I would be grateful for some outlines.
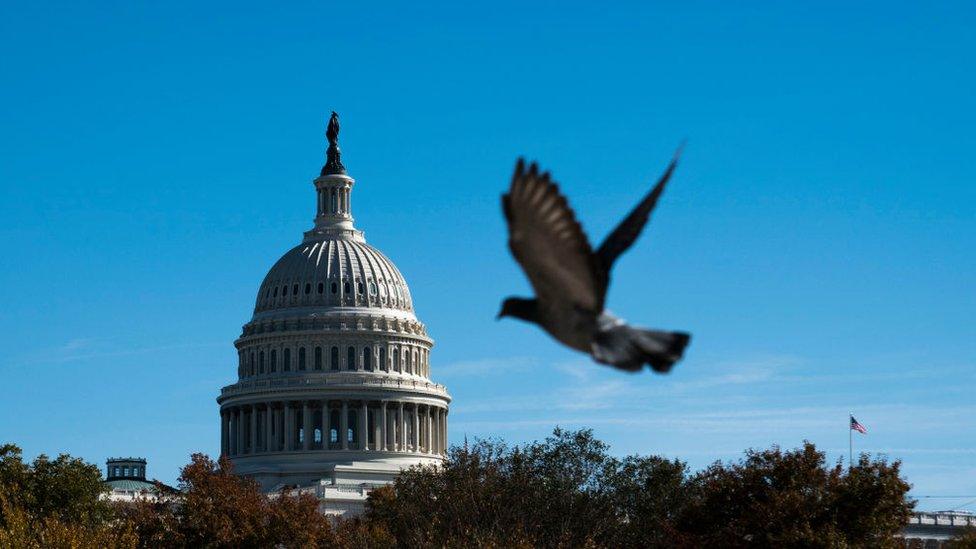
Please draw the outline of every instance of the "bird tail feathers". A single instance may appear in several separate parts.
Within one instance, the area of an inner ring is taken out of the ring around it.
[[[681,357],[690,340],[690,335],[683,332],[671,332],[634,328],[622,323],[598,332],[592,344],[592,355],[597,361],[630,371],[640,371],[645,363],[650,365],[653,370],[660,373],[667,373]]]

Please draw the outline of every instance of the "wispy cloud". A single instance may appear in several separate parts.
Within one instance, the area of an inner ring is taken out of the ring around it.
[[[488,377],[508,374],[514,371],[529,369],[538,366],[538,361],[534,359],[525,357],[512,357],[508,358],[489,358],[477,360],[459,362],[438,366],[437,376],[446,378],[459,377]]]
[[[106,343],[93,338],[76,338],[54,347],[48,349],[33,351],[14,364],[21,366],[29,366],[41,364],[59,364],[85,361],[89,360],[144,355],[166,351],[217,347],[226,346],[227,342],[212,342],[178,343],[158,346],[125,348],[114,345],[110,347]]]

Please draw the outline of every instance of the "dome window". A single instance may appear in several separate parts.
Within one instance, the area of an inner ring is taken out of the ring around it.
[[[384,371],[388,371],[388,367],[386,357],[386,347],[380,347],[379,354],[379,369]]]
[[[277,368],[277,354],[276,350],[271,350],[270,357],[270,372],[276,372]]]
[[[295,283],[292,288],[292,294],[296,296],[297,296],[299,292],[299,284],[297,283]]]
[[[334,371],[339,371],[339,348],[335,346],[331,347],[330,360],[330,369]]]
[[[330,286],[331,286],[331,292],[333,295],[338,293],[338,285],[336,282],[332,282]]]
[[[315,347],[314,356],[314,370],[322,370],[322,347]]]
[[[357,291],[361,296],[364,292],[364,287],[362,282],[357,282]]]
[[[348,282],[344,282],[343,286],[343,290],[344,294],[349,294],[350,292],[350,283]]]
[[[303,371],[306,369],[306,350],[304,347],[300,347],[298,353],[298,370]]]
[[[371,371],[373,370],[372,363],[372,357],[371,348],[367,347],[363,349],[363,362],[364,370]]]
[[[324,290],[324,284],[320,282],[317,287],[317,293],[319,294],[323,294]]]
[[[260,351],[259,356],[259,373],[264,375],[265,371],[265,355],[264,351]]]
[[[370,282],[370,295],[375,296],[378,292],[377,286],[374,282]]]
[[[273,293],[273,297],[275,297],[276,298],[278,294],[278,289],[279,288],[275,287]]]
[[[282,297],[286,297],[288,294],[288,286],[286,285],[285,284],[282,288]]]
[[[356,353],[354,347],[348,347],[347,352],[347,370],[356,370]]]
[[[304,292],[306,296],[307,295],[310,294],[311,290],[311,285],[310,283],[306,283]]]
[[[289,348],[285,348],[283,352],[283,371],[291,371],[291,353]]]

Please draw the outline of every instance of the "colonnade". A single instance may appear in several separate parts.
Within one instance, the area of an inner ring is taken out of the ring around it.
[[[445,454],[447,449],[447,408],[442,406],[392,400],[331,399],[327,400],[292,400],[272,401],[224,407],[221,411],[221,450],[224,455],[233,456],[298,451],[347,450],[432,454]]]
[[[239,357],[238,376],[243,378],[275,374],[279,372],[304,371],[378,371],[430,377],[430,350],[420,345],[398,342],[362,342],[356,341],[328,343],[321,343],[309,338],[243,347],[238,352]]]
[[[351,206],[350,202],[351,194],[351,188],[349,184],[338,186],[325,186],[317,188],[317,216],[344,216],[349,217],[351,214]]]

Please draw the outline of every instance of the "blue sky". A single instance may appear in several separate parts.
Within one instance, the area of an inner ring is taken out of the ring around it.
[[[18,442],[27,454],[69,452],[101,464],[107,455],[147,455],[150,473],[171,482],[192,451],[218,451],[217,392],[236,376],[233,341],[250,316],[258,283],[279,255],[297,243],[313,217],[312,180],[324,160],[324,124],[331,109],[341,113],[343,160],[357,183],[353,202],[357,225],[407,276],[420,317],[436,340],[431,372],[453,392],[450,438],[495,436],[522,442],[545,436],[554,426],[591,427],[619,454],[637,452],[682,457],[695,467],[740,456],[744,448],[813,441],[834,459],[846,453],[848,410],[870,429],[855,448],[902,459],[916,495],[976,495],[976,157],[973,4],[871,2],[745,6],[728,3],[456,3],[269,6],[263,3],[30,3],[4,3],[0,20],[0,285],[7,289],[0,312],[0,439]],[[645,191],[685,137],[684,159],[642,239],[617,264],[608,301],[614,312],[636,323],[693,332],[688,356],[669,376],[621,375],[558,346],[533,326],[493,319],[501,297],[530,291],[507,249],[498,200],[518,154],[540,160],[560,182],[592,240],[600,240]],[[922,509],[951,508],[963,499],[922,499]]]

